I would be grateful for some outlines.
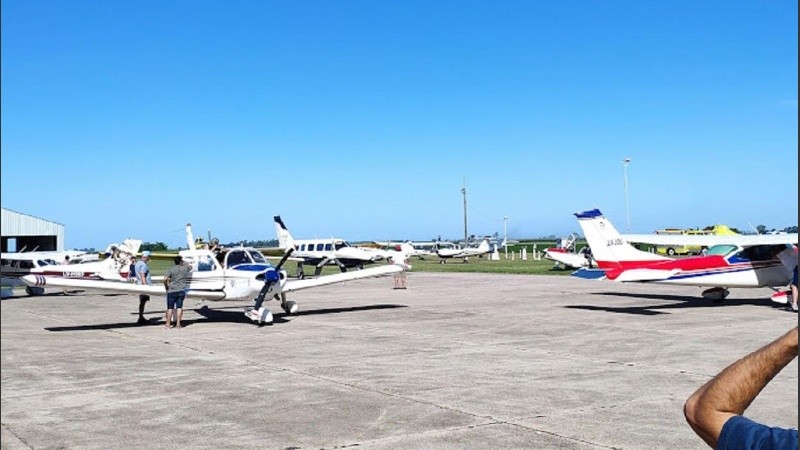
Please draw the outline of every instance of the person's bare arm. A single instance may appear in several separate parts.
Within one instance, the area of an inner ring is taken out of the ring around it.
[[[723,426],[733,415],[741,415],[765,386],[787,365],[798,355],[798,329],[796,327],[766,346],[748,355],[729,366],[690,396],[684,406],[684,414],[689,425],[710,447],[715,448]]]

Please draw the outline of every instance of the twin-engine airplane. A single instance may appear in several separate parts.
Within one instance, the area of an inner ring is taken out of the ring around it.
[[[793,268],[781,261],[797,258],[797,234],[778,235],[732,236],[696,236],[696,238],[715,238],[718,244],[724,238],[729,243],[710,246],[706,255],[676,259],[641,251],[633,247],[598,210],[575,213],[598,266],[603,272],[603,278],[620,282],[645,282],[708,287],[701,295],[720,303],[729,293],[728,288],[746,288],[769,287],[778,291],[790,284]],[[574,273],[578,277],[595,278],[590,270],[580,269]],[[687,236],[674,236],[685,239]]]
[[[14,286],[26,284],[20,279],[27,275],[34,275],[77,279],[123,281],[128,278],[131,259],[138,251],[142,241],[138,240],[128,239],[121,244],[111,244],[107,249],[108,257],[104,260],[89,260],[89,262],[78,262],[67,264],[59,263],[55,260],[45,257],[52,252],[3,253],[0,268],[3,284]],[[26,294],[31,295],[40,295],[44,293],[44,288],[26,285]]]
[[[294,240],[280,216],[273,216],[280,248],[285,252],[293,248],[293,260],[297,260],[297,278],[304,278],[303,264],[315,265],[315,276],[319,276],[324,266],[329,264],[338,266],[342,272],[346,272],[348,268],[356,268],[363,269],[364,265],[385,259],[385,253],[378,250],[351,246],[347,241],[338,238]]]
[[[292,253],[291,249],[286,253],[278,265],[273,267],[257,249],[245,247],[232,248],[224,254],[222,261],[217,259],[212,251],[203,249],[195,249],[190,225],[186,225],[188,249],[178,252],[185,264],[189,264],[192,268],[186,293],[187,298],[195,298],[209,300],[229,300],[233,301],[254,300],[254,306],[245,309],[245,316],[251,320],[260,324],[272,323],[273,316],[269,309],[262,305],[265,300],[273,298],[279,301],[283,310],[289,315],[298,312],[297,302],[287,300],[287,294],[294,291],[357,279],[384,276],[404,270],[408,266],[394,265],[387,265],[349,273],[342,273],[305,280],[288,280],[287,273],[280,269]],[[135,285],[130,283],[71,279],[38,275],[28,275],[21,278],[27,285],[39,287],[48,286],[80,288],[122,293],[157,295],[166,295],[165,287],[161,285]]]
[[[468,258],[474,256],[481,256],[492,252],[488,238],[484,238],[478,246],[461,248],[460,246],[452,244],[448,245],[443,243],[438,243],[434,248],[435,253],[440,259],[440,263],[442,264],[446,263],[446,259],[461,258],[464,263],[468,262]]]

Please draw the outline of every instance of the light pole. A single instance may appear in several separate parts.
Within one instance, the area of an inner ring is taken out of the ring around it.
[[[507,222],[509,218],[508,216],[504,216],[503,218],[504,228],[504,239],[503,243],[505,256],[505,259],[508,259],[508,255],[507,236]]]
[[[629,204],[628,183],[627,172],[627,168],[631,161],[630,157],[622,160],[624,177],[624,187],[626,207],[627,232],[630,232],[630,221]]]

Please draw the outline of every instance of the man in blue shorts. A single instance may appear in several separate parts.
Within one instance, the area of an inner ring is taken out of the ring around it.
[[[798,449],[798,430],[772,427],[755,422],[742,416],[744,411],[761,391],[782,369],[798,356],[798,328],[796,327],[778,339],[741,359],[729,366],[691,395],[684,405],[684,414],[689,425],[710,447],[717,449]]]
[[[183,302],[185,297],[191,271],[191,266],[183,264],[181,255],[174,258],[174,264],[167,272],[164,279],[164,283],[167,293],[166,326],[167,330],[172,327],[172,319],[175,318],[176,328],[182,328]]]

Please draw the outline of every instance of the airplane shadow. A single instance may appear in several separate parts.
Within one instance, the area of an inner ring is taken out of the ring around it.
[[[238,306],[215,308],[210,308],[207,304],[192,310],[203,317],[196,319],[183,319],[182,324],[183,328],[199,323],[215,322],[256,324],[244,316],[244,306]],[[288,323],[290,317],[306,316],[355,312],[387,309],[404,308],[408,305],[388,304],[378,304],[366,306],[337,308],[300,311],[295,314],[290,315],[282,312],[273,314],[273,324]],[[139,324],[135,321],[131,322],[72,326],[45,327],[45,330],[55,332],[101,330],[132,328],[157,325],[164,327],[163,311],[147,311],[148,315],[161,313],[161,318],[151,318],[147,324]]]
[[[674,303],[654,305],[620,307],[591,305],[568,305],[563,307],[570,309],[575,309],[650,316],[654,315],[669,314],[668,310],[690,308],[709,308],[730,307],[747,305],[781,307],[783,306],[773,302],[768,298],[755,298],[745,299],[741,298],[727,299],[719,303],[715,303],[711,300],[698,296],[664,295],[640,293],[597,292],[590,295],[639,298],[651,300],[666,300]]]

